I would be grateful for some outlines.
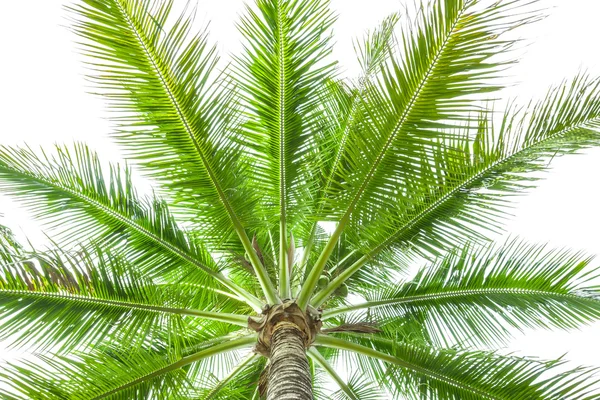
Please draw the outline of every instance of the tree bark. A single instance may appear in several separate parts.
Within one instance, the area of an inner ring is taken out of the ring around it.
[[[312,387],[312,382],[309,365],[306,353],[305,343],[302,330],[296,325],[290,322],[283,321],[276,324],[272,335],[269,376],[267,395],[267,400],[313,400]]]

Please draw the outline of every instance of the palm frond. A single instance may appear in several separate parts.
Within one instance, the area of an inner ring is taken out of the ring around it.
[[[131,348],[137,348],[154,337],[168,332],[171,343],[187,337],[185,316],[192,317],[245,327],[247,323],[247,317],[221,312],[218,307],[206,302],[207,298],[200,305],[196,295],[180,288],[157,286],[138,272],[137,268],[117,256],[103,252],[99,247],[92,254],[82,251],[71,254],[58,251],[39,253],[23,254],[20,260],[0,266],[0,307],[3,317],[0,323],[0,338],[18,347],[33,345],[37,351],[52,347],[53,351],[74,350],[92,347],[100,343],[110,343],[116,340],[129,344]]]
[[[355,46],[362,70],[362,74],[356,87],[348,87],[344,82],[330,81],[324,88],[327,94],[319,100],[324,106],[321,119],[332,121],[324,125],[329,126],[330,130],[319,130],[320,136],[318,140],[319,149],[318,154],[321,173],[320,195],[313,199],[315,203],[312,213],[317,216],[322,214],[324,197],[329,191],[330,186],[335,183],[337,175],[348,140],[349,135],[360,117],[363,105],[362,100],[367,83],[374,77],[390,54],[394,38],[394,31],[399,18],[398,14],[392,14],[385,19],[377,29],[367,33],[363,39],[356,41]],[[315,219],[311,225],[309,236],[303,241],[304,253],[303,259],[298,265],[305,275],[311,266],[307,261],[312,252],[314,242],[317,237],[318,223]]]
[[[169,27],[169,17],[174,1],[142,0],[85,0],[83,4],[70,7],[77,19],[73,26],[76,33],[92,42],[83,44],[84,53],[90,56],[92,64],[97,71],[91,77],[113,104],[114,109],[121,113],[116,137],[154,178],[163,183],[165,192],[196,218],[195,229],[212,250],[239,249],[239,240],[250,257],[266,296],[271,303],[277,302],[275,292],[253,250],[243,225],[253,219],[253,194],[244,190],[243,176],[240,162],[241,148],[230,134],[236,125],[237,111],[231,106],[232,92],[215,83],[211,73],[218,63],[214,48],[209,47],[205,35],[191,35],[192,19],[182,15]]]
[[[330,377],[340,388],[340,390],[332,395],[332,398],[338,400],[379,400],[383,399],[382,395],[373,382],[371,382],[359,373],[355,375],[347,382],[340,377],[333,366],[329,362],[315,347],[308,350],[308,355],[313,362],[315,364],[327,372]]]
[[[324,319],[356,311],[361,315],[368,313],[369,317],[380,322],[381,329],[392,331],[413,314],[422,314],[424,318],[422,329],[428,330],[446,346],[460,344],[481,344],[494,345],[501,344],[512,335],[511,328],[551,328],[572,329],[600,319],[600,288],[597,281],[598,276],[590,266],[591,258],[569,251],[548,251],[542,246],[532,245],[516,240],[512,240],[503,245],[481,247],[472,245],[441,258],[431,266],[423,267],[409,283],[389,284],[374,291],[365,293],[366,302],[324,311]]]
[[[331,347],[344,351],[357,353],[362,356],[370,358],[376,363],[381,361],[387,365],[387,369],[382,377],[382,381],[394,395],[409,399],[436,398],[434,399],[512,400],[555,399],[590,400],[598,397],[596,371],[588,368],[579,368],[565,371],[563,360],[547,361],[508,356],[483,351],[469,352],[453,350],[440,350],[392,341],[361,337],[348,336],[344,339],[326,336],[322,336],[317,339],[317,345]],[[373,369],[379,368],[373,364]]]
[[[251,398],[259,380],[259,376],[264,369],[266,360],[255,354],[250,354],[233,369],[227,376],[220,380],[212,376],[204,377],[205,384],[201,385],[206,388],[198,389],[199,395],[196,400],[223,400],[227,399],[238,400],[243,400]]]
[[[511,106],[504,116],[500,127],[495,132],[493,123],[485,119],[479,121],[480,126],[477,136],[466,146],[460,149],[455,145],[444,154],[440,152],[437,156],[441,172],[436,174],[437,186],[426,189],[425,193],[421,192],[421,205],[411,212],[407,209],[405,221],[389,230],[378,248],[383,248],[392,242],[396,243],[403,242],[425,254],[436,253],[443,249],[462,244],[468,236],[475,238],[482,236],[476,232],[485,232],[500,226],[498,221],[510,204],[510,195],[520,194],[533,187],[538,178],[531,173],[548,170],[552,159],[598,145],[600,137],[600,82],[583,74],[552,89],[543,100],[523,108]],[[427,236],[430,244],[424,245],[423,236]],[[434,218],[438,223],[432,224]]]
[[[190,398],[194,393],[194,389],[188,380],[186,366],[220,354],[250,347],[257,339],[251,335],[227,341],[212,346],[193,354],[183,357],[177,354],[165,356],[148,351],[140,351],[132,354],[128,349],[113,349],[105,351],[97,350],[89,353],[50,357],[41,356],[38,362],[25,361],[5,366],[0,373],[0,381],[22,395],[21,399],[69,399],[76,398],[101,399],[153,399]],[[48,370],[56,371],[49,377]]]
[[[215,280],[257,309],[261,309],[261,302],[245,290],[232,282],[223,275],[207,250],[193,240],[180,228],[163,201],[155,198],[141,198],[137,196],[128,170],[111,165],[107,175],[96,154],[83,145],[77,144],[71,148],[57,146],[54,155],[43,151],[39,154],[28,148],[0,147],[0,190],[19,199],[20,204],[33,212],[34,217],[44,220],[57,234],[54,238],[64,237],[65,246],[80,240],[87,242],[93,241],[121,248],[123,254],[136,263],[139,270],[155,278],[180,280],[184,277],[196,276],[204,285],[214,285]]]
[[[242,127],[243,142],[256,156],[251,160],[253,172],[251,184],[262,196],[260,211],[267,219],[267,225],[279,227],[279,278],[280,292],[285,299],[290,297],[290,269],[286,258],[290,233],[301,215],[305,214],[306,200],[310,196],[316,175],[314,170],[315,144],[314,136],[322,128],[321,111],[319,96],[323,86],[333,75],[335,63],[325,60],[331,50],[329,29],[336,18],[329,9],[329,0],[299,0],[291,1],[269,0],[257,0],[255,10],[247,5],[245,14],[238,26],[244,37],[244,52],[238,57],[234,75],[240,88],[247,120]]]
[[[365,248],[364,256],[346,268],[330,286],[316,295],[313,304],[320,304],[334,290],[363,266],[387,250],[402,249],[406,252],[415,251],[424,255],[438,254],[443,250],[459,247],[468,240],[480,240],[489,236],[489,230],[500,229],[500,221],[510,205],[508,196],[518,194],[534,186],[537,178],[530,173],[548,170],[550,160],[561,155],[571,154],[600,143],[600,81],[584,74],[551,90],[544,99],[524,109],[519,109],[513,106],[505,113],[499,132],[494,132],[486,117],[480,121],[480,131],[470,143],[451,146],[436,153],[437,164],[429,171],[436,176],[436,185],[423,185],[413,193],[414,199],[408,198],[399,215],[403,215],[403,222],[393,223],[385,229],[378,223],[379,235],[383,235],[376,246]],[[371,227],[365,225],[363,231],[366,235]]]
[[[428,176],[421,173],[422,161],[431,159],[431,152],[439,145],[439,141],[454,136],[447,132],[467,120],[469,113],[481,109],[476,104],[482,93],[492,92],[500,88],[495,81],[509,62],[490,60],[497,51],[506,51],[514,45],[514,41],[499,38],[506,32],[536,19],[538,15],[523,12],[524,2],[495,2],[487,7],[478,7],[479,1],[452,0],[434,2],[430,9],[422,10],[415,26],[409,26],[401,33],[402,58],[398,60],[392,57],[382,70],[381,79],[369,85],[364,100],[364,121],[349,137],[343,157],[343,168],[338,171],[336,184],[327,197],[329,204],[325,209],[324,217],[337,219],[338,224],[299,297],[299,304],[305,305],[338,239],[348,224],[360,229],[360,242],[369,247],[377,244],[387,231],[386,226],[398,218],[397,204],[404,196],[399,187],[409,187],[418,181],[420,186],[426,184]],[[375,215],[379,229],[370,230],[368,225]]]

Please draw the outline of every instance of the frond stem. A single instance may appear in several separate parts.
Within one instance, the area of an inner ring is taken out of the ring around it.
[[[336,372],[334,368],[329,363],[316,349],[311,347],[307,352],[309,356],[313,361],[315,363],[325,370],[336,383],[343,392],[347,395],[349,399],[354,400],[360,400],[354,392],[346,383]]]
[[[548,291],[519,288],[483,288],[477,289],[453,290],[437,293],[409,296],[403,297],[369,301],[354,305],[340,307],[323,311],[322,320],[330,319],[342,314],[345,314],[350,312],[387,306],[394,305],[433,301],[446,300],[455,298],[476,296],[497,295],[528,296],[526,295],[559,298],[581,299],[581,297],[568,293],[560,293]]]
[[[181,368],[185,366],[209,357],[228,352],[250,347],[256,342],[256,335],[250,335],[216,345],[198,352],[189,356],[184,357],[177,361],[144,376],[138,378],[93,398],[93,400],[98,400],[106,398],[142,383]]]
[[[129,301],[102,299],[93,297],[56,292],[39,292],[20,290],[10,290],[0,289],[0,297],[8,296],[17,297],[31,297],[44,298],[106,306],[131,310],[138,310],[161,313],[192,316],[240,326],[244,328],[248,326],[248,317],[243,315],[215,312],[209,312],[200,310],[168,307],[138,303]]]
[[[279,125],[278,129],[279,143],[279,169],[280,191],[280,240],[279,263],[279,289],[281,298],[286,299],[291,298],[290,278],[289,269],[287,263],[287,243],[286,210],[287,187],[286,166],[286,123],[285,119],[286,115],[286,62],[285,39],[284,10],[282,2],[278,0],[277,5],[277,18],[278,40],[279,50],[278,55],[279,79],[280,79],[278,91],[279,101]]]

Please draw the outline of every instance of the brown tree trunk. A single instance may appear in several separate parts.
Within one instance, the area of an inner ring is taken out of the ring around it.
[[[311,375],[305,347],[304,333],[297,325],[283,320],[275,325],[272,336],[271,348],[269,377],[267,395],[267,400],[313,400]]]

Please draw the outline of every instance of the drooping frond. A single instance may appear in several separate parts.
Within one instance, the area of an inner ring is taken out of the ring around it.
[[[600,289],[597,285],[597,276],[590,267],[590,258],[568,251],[547,251],[541,246],[530,245],[513,239],[502,246],[468,246],[442,258],[433,265],[423,268],[408,282],[395,285],[391,284],[374,291],[365,293],[366,302],[324,311],[324,319],[347,313],[368,314],[370,318],[379,322],[382,329],[393,331],[413,315],[423,315],[422,329],[427,330],[445,345],[462,344],[502,344],[511,334],[510,328],[554,328],[571,329],[600,319]]]
[[[18,397],[5,389],[0,389],[2,395],[17,399],[32,399],[39,400],[84,398],[97,400],[102,399],[152,399],[193,398],[195,391],[188,378],[186,368],[190,365],[220,354],[250,347],[257,339],[251,335],[227,341],[212,346],[191,355],[183,356],[176,354],[162,355],[148,351],[142,351],[131,353],[130,349],[99,350],[84,354],[74,354],[67,357],[42,357],[36,362],[25,361],[13,364],[4,365],[0,374],[0,382],[18,393],[22,397]],[[49,377],[48,371],[54,371]]]
[[[94,43],[84,43],[83,48],[97,72],[92,72],[92,79],[110,100],[112,108],[119,112],[117,138],[129,150],[130,156],[138,160],[141,166],[150,171],[152,177],[162,183],[168,196],[191,217],[195,231],[213,251],[235,250],[241,252],[237,237],[250,257],[269,302],[276,302],[275,292],[253,250],[244,227],[253,221],[254,195],[244,189],[244,170],[240,159],[243,149],[232,135],[238,116],[231,100],[235,93],[216,83],[212,73],[218,63],[214,48],[209,47],[205,35],[192,35],[192,19],[183,15],[173,22],[169,18],[174,1],[142,0],[86,0],[81,4],[70,7],[77,19],[73,28],[78,34]]]
[[[445,139],[453,136],[448,130],[464,124],[468,119],[469,113],[479,110],[477,103],[482,94],[500,89],[496,81],[508,61],[492,61],[492,56],[513,46],[515,42],[502,38],[503,33],[536,19],[536,15],[522,12],[525,3],[515,1],[495,2],[486,7],[479,7],[481,1],[454,0],[434,2],[430,8],[421,11],[415,25],[406,27],[400,36],[401,57],[393,57],[386,63],[378,80],[370,84],[363,98],[364,112],[363,122],[350,133],[343,157],[343,167],[337,172],[336,185],[331,186],[324,217],[337,219],[338,224],[299,298],[300,305],[308,304],[308,299],[337,240],[348,224],[357,228],[358,240],[368,248],[378,244],[390,225],[400,216],[397,205],[405,195],[403,187],[427,184],[427,175],[421,172],[423,160],[430,160],[432,151]],[[369,230],[368,223],[377,220],[378,229]]]
[[[117,256],[105,253],[97,247],[93,253],[77,252],[70,254],[53,251],[42,254],[35,253],[22,255],[20,260],[7,264],[0,265],[0,308],[3,317],[0,323],[0,338],[18,347],[33,346],[37,349],[51,348],[55,351],[89,348],[101,343],[127,342],[131,348],[136,348],[158,336],[168,334],[170,342],[177,346],[184,345],[187,327],[185,316],[192,317],[245,327],[247,317],[221,312],[218,306],[211,304],[209,295],[200,302],[197,295],[184,288],[171,286],[158,286],[138,272],[135,267]]]
[[[32,211],[34,216],[41,219],[69,244],[77,241],[102,243],[120,248],[130,261],[136,263],[138,269],[152,278],[179,280],[183,277],[197,276],[205,285],[214,286],[215,280],[257,309],[261,307],[260,301],[220,273],[215,262],[205,248],[191,239],[178,225],[163,202],[155,198],[139,198],[131,183],[129,172],[121,170],[118,166],[110,166],[109,173],[105,173],[97,156],[83,145],[76,145],[72,148],[57,147],[54,155],[43,151],[38,154],[28,148],[16,148],[0,147],[0,190],[19,199],[21,205]]]
[[[600,394],[594,387],[598,381],[594,370],[583,368],[565,371],[564,362],[560,360],[546,361],[501,355],[484,351],[468,352],[453,350],[440,350],[399,342],[374,338],[348,336],[344,339],[326,336],[320,336],[317,341],[317,345],[335,348],[347,352],[351,352],[370,359],[374,370],[380,369],[375,363],[382,362],[387,365],[385,374],[381,376],[382,382],[396,396],[407,399],[421,399],[425,398],[461,400],[531,400],[535,399],[546,400],[593,400]]]
[[[414,192],[414,199],[407,199],[399,215],[403,215],[402,219],[385,229],[377,222],[378,235],[384,234],[378,244],[366,250],[364,256],[351,265],[325,290],[315,296],[314,304],[319,304],[326,299],[329,293],[382,252],[394,248],[412,249],[424,254],[439,253],[441,249],[449,249],[460,246],[468,240],[476,240],[498,225],[499,221],[510,204],[506,198],[510,195],[519,194],[533,186],[536,180],[530,173],[547,170],[551,159],[560,155],[570,154],[600,143],[600,81],[581,74],[573,80],[552,89],[544,99],[524,109],[509,108],[498,131],[494,132],[486,117],[481,123],[478,135],[466,145],[452,146],[436,152],[437,163],[430,171],[436,178],[436,185],[424,185]],[[363,231],[368,232],[371,227],[365,226]]]

